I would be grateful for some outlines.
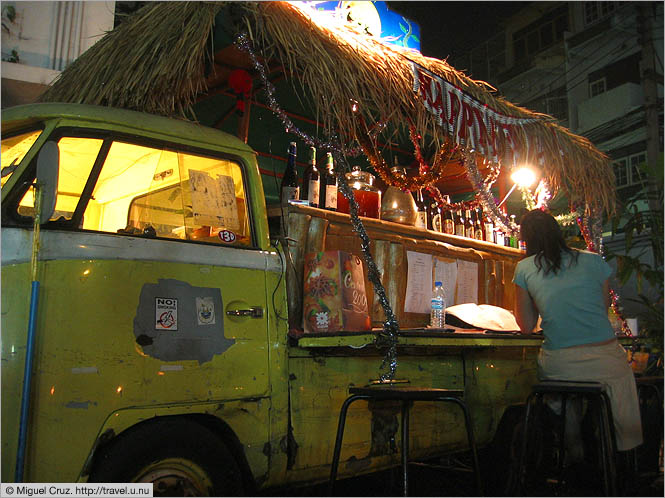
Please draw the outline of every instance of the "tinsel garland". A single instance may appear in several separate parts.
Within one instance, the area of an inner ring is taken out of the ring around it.
[[[331,152],[335,161],[334,171],[338,181],[338,187],[349,203],[350,213],[353,230],[358,234],[361,241],[361,248],[368,271],[368,278],[373,285],[375,293],[384,311],[385,319],[383,326],[383,333],[377,336],[376,343],[378,347],[388,347],[380,368],[384,369],[388,365],[388,371],[380,376],[381,381],[393,380],[397,367],[397,337],[399,333],[399,325],[388,300],[380,278],[380,273],[374,261],[370,251],[370,240],[358,215],[358,206],[351,188],[347,183],[343,172],[351,170],[345,156],[353,151],[344,147],[333,134],[326,142],[310,136],[298,129],[279,105],[274,95],[275,87],[269,80],[264,66],[259,61],[254,52],[247,33],[239,33],[234,43],[237,47],[248,54],[264,85],[269,108],[280,120],[284,126],[286,132],[295,134],[306,144]]]
[[[602,231],[602,222],[599,216],[593,217],[594,216],[579,215],[576,220],[588,250],[602,255],[601,251],[602,243],[602,237],[599,244],[596,237],[593,236],[592,229],[598,230],[598,224]],[[632,337],[632,333],[622,312],[618,294],[614,289],[610,287],[611,308],[620,322],[622,332],[627,336]],[[590,228],[590,218],[594,220]],[[637,347],[634,341],[633,347]]]
[[[573,224],[578,223],[578,219],[580,218],[581,214],[577,209],[573,209],[569,214],[563,214],[555,216],[556,221],[562,226],[568,226]]]
[[[385,183],[405,191],[413,191],[421,188],[425,188],[437,181],[441,175],[443,169],[454,152],[454,149],[450,150],[445,144],[441,147],[435,156],[432,166],[427,165],[424,169],[421,162],[421,174],[417,176],[397,176],[390,172],[391,168],[382,157],[371,137],[370,132],[361,114],[357,111],[355,115],[363,129],[367,130],[366,135],[356,137],[364,154],[368,159],[371,166]],[[410,136],[416,152],[419,152],[414,129],[410,129]]]
[[[519,235],[519,228],[515,223],[510,221],[499,209],[496,200],[491,192],[490,188],[478,170],[473,149],[468,149],[463,152],[464,167],[465,167],[468,179],[476,192],[476,196],[483,210],[493,221],[495,227],[498,227],[505,233],[515,236]]]

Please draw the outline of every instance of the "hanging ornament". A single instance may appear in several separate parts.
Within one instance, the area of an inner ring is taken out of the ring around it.
[[[307,144],[332,153],[335,161],[334,171],[338,181],[338,187],[349,203],[352,228],[358,235],[361,241],[361,249],[368,272],[368,278],[372,284],[376,295],[383,309],[385,317],[383,324],[383,332],[377,335],[376,343],[379,348],[388,348],[380,368],[389,370],[380,376],[381,381],[393,380],[397,367],[397,340],[399,333],[399,325],[388,300],[380,278],[380,274],[371,254],[370,249],[370,240],[358,215],[358,206],[350,186],[347,184],[344,173],[351,169],[346,159],[347,154],[353,156],[355,151],[342,145],[336,135],[332,134],[326,142],[308,135],[295,126],[288,116],[281,108],[274,95],[275,87],[268,79],[266,69],[254,52],[247,33],[239,33],[235,41],[236,46],[248,54],[255,69],[258,73],[264,86],[269,108],[282,123],[286,131],[294,134]]]

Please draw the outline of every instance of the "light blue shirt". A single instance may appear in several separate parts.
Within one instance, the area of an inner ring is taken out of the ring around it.
[[[597,254],[585,251],[579,251],[579,256],[576,264],[571,260],[573,256],[564,252],[562,256],[561,267],[557,274],[551,272],[546,275],[537,269],[534,256],[527,257],[519,262],[514,273],[513,282],[528,292],[533,299],[542,319],[541,324],[545,338],[542,348],[549,349],[557,349],[603,341],[616,337],[609,321],[603,295],[603,284],[612,271],[609,265]]]

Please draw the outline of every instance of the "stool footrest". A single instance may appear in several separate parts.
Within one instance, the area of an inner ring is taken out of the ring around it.
[[[463,398],[464,390],[433,388],[403,387],[383,386],[376,387],[350,387],[348,392],[352,395],[368,396],[374,399],[406,400],[411,401],[424,401],[435,400],[448,397]]]
[[[562,381],[556,380],[551,381],[543,381],[533,386],[533,393],[564,393],[599,394],[606,391],[604,384],[597,382]]]

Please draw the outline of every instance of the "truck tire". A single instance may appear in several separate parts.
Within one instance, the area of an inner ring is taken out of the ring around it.
[[[243,479],[240,468],[222,439],[207,428],[188,420],[174,417],[165,417],[141,424],[125,432],[103,449],[95,459],[95,463],[89,477],[89,482],[107,482],[154,483],[153,496],[240,496],[244,494]]]

